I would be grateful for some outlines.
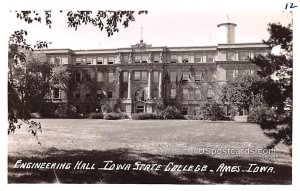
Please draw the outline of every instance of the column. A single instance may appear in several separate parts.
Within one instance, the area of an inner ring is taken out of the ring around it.
[[[162,98],[162,71],[159,71],[159,93],[158,97],[161,98]]]
[[[151,73],[152,75],[152,70],[148,71],[148,99],[151,99],[152,98],[151,93],[151,88],[152,90],[151,84],[152,80],[152,76]]]
[[[127,99],[131,99],[131,75],[132,71],[128,71],[128,94]]]

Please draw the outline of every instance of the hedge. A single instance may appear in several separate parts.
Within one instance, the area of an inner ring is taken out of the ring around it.
[[[127,119],[129,118],[127,114],[125,113],[108,113],[104,115],[104,119],[109,120],[114,120],[123,119]]]
[[[159,114],[153,113],[139,113],[135,114],[132,114],[132,119],[135,120],[141,120],[156,119],[163,119],[163,116]]]
[[[95,113],[90,113],[89,118],[92,119],[103,119],[103,117],[104,117],[102,113],[97,113],[93,112]]]

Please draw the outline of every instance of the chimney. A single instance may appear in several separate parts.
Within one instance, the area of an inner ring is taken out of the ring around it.
[[[218,42],[219,40],[219,44],[224,44],[235,43],[235,27],[238,26],[234,23],[226,22],[228,23],[222,23],[217,25],[218,29],[219,37]]]

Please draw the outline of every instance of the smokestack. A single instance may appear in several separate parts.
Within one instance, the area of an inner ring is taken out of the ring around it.
[[[234,23],[226,22],[228,23],[222,23],[217,25],[219,34],[219,40],[218,38],[219,44],[224,44],[235,43],[235,27],[238,26]]]

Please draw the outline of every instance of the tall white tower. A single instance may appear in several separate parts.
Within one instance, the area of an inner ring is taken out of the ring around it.
[[[218,37],[219,44],[226,44],[235,43],[235,27],[238,26],[234,23],[226,22],[227,23],[222,23],[217,25],[218,28],[219,38]]]

